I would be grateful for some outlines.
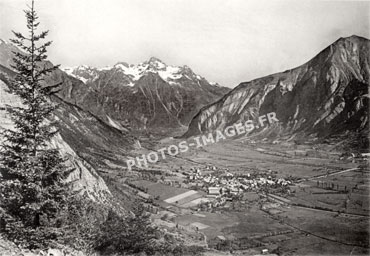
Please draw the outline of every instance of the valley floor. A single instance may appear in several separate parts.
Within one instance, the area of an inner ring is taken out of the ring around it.
[[[240,139],[210,145],[179,154],[175,157],[170,157],[145,169],[132,172],[122,171],[117,174],[111,172],[108,176],[115,176],[115,184],[137,191],[138,195],[152,203],[154,221],[165,228],[170,232],[186,239],[189,244],[204,246],[210,249],[238,255],[257,255],[263,252],[281,255],[364,255],[370,254],[369,243],[369,189],[370,175],[367,159],[340,159],[340,153],[330,152],[330,145],[311,146],[307,145],[297,145],[286,143],[257,143]],[[221,179],[225,174],[237,177],[247,173],[266,173],[266,177],[274,176],[278,179],[285,179],[291,181],[288,191],[282,192],[275,189],[256,190],[252,189],[237,192],[238,196],[220,201],[220,196],[211,196],[203,177],[217,177]],[[178,144],[180,140],[172,139],[163,139],[156,147],[157,149],[173,144]],[[145,148],[131,153],[139,155],[149,151]]]

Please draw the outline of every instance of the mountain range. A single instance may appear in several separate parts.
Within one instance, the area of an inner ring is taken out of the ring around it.
[[[109,67],[100,68],[81,66],[56,70],[45,79],[46,83],[53,84],[62,82],[59,93],[51,99],[59,106],[53,118],[57,120],[60,133],[52,143],[71,159],[70,163],[77,169],[71,177],[77,189],[82,189],[98,200],[104,200],[110,193],[107,185],[100,175],[110,169],[122,168],[131,150],[145,147],[145,143],[138,134],[154,133],[163,136],[171,136],[171,130],[186,130],[184,137],[189,137],[224,128],[240,121],[257,120],[259,116],[275,111],[279,123],[255,130],[249,135],[261,138],[283,139],[310,138],[323,139],[338,136],[344,139],[357,133],[365,142],[357,140],[355,146],[364,148],[368,147],[370,63],[369,56],[370,40],[356,36],[339,39],[306,63],[298,67],[240,84],[232,90],[210,82],[205,78],[195,73],[187,66],[176,67],[168,65],[155,57],[137,65],[131,65],[121,62]],[[12,125],[5,111],[6,105],[20,104],[16,97],[5,92],[7,77],[16,75],[11,68],[13,51],[19,51],[16,47],[0,39],[0,127],[8,127]],[[49,61],[44,65],[52,65]]]
[[[119,63],[109,68],[98,69],[85,66],[65,70],[57,69],[45,78],[45,83],[50,84],[62,83],[59,93],[50,99],[59,106],[53,117],[57,122],[59,133],[51,142],[52,146],[57,148],[69,159],[69,163],[74,169],[69,178],[76,190],[82,190],[90,197],[101,202],[106,201],[110,194],[110,190],[105,182],[101,177],[101,173],[125,165],[125,159],[130,150],[141,147],[146,142],[140,142],[134,134],[136,130],[161,129],[165,132],[172,128],[183,128],[199,110],[203,106],[216,100],[229,90],[216,84],[211,84],[204,78],[195,74],[188,66],[178,67],[168,66],[156,58],[151,59],[136,66]],[[6,85],[8,78],[16,75],[11,66],[13,53],[20,50],[4,40],[0,40],[0,127],[11,128],[12,122],[6,112],[7,105],[19,105],[20,101],[17,97],[6,92]],[[46,66],[53,65],[47,61]]]
[[[167,65],[159,59],[153,57],[148,60],[135,66],[121,62],[110,67],[98,68],[83,66],[63,69],[67,74],[83,82],[83,84],[72,83],[64,87],[60,95],[65,100],[86,109],[107,123],[121,130],[127,129],[136,130],[163,131],[167,133],[168,129],[186,127],[196,113],[204,106],[217,100],[230,90],[215,83],[210,83],[203,77],[194,73],[188,66],[177,67]]]

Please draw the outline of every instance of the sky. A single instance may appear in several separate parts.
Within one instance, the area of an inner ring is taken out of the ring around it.
[[[354,35],[370,38],[370,1],[351,1],[259,0],[35,0],[36,11],[38,12],[41,29],[51,30],[48,38],[54,42],[49,48],[49,60],[64,67],[76,66],[84,64],[99,67],[110,66],[122,61],[131,64],[136,64],[148,60],[152,56],[161,59],[165,64],[180,66],[187,65],[196,73],[224,86],[233,87],[243,82],[298,66],[306,62],[339,38]],[[23,10],[31,0],[0,0],[0,39],[13,38],[11,30],[25,32],[25,20]]]

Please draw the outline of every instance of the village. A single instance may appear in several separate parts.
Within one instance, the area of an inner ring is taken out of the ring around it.
[[[203,167],[191,167],[187,170],[180,168],[174,171],[158,172],[152,170],[141,171],[140,175],[143,180],[142,182],[128,182],[130,186],[139,190],[142,197],[146,198],[160,199],[161,195],[155,195],[149,191],[148,186],[142,186],[146,181],[155,183],[165,185],[168,192],[168,187],[190,190],[171,199],[164,200],[165,202],[174,204],[179,207],[197,209],[206,207],[208,209],[224,206],[227,202],[240,200],[245,192],[251,192],[267,194],[286,195],[291,193],[290,187],[293,183],[293,179],[288,177],[286,178],[277,177],[275,172],[268,170],[264,172],[253,170],[249,172],[244,171],[232,172],[228,169],[219,168],[215,166],[208,165]]]
[[[134,170],[122,177],[124,183],[146,202],[154,222],[172,234],[184,238],[195,246],[225,251],[242,250],[252,255],[265,254],[279,254],[279,244],[284,244],[297,238],[305,240],[307,233],[295,228],[300,222],[298,216],[307,214],[312,211],[323,218],[328,218],[327,223],[335,222],[342,226],[348,225],[342,212],[362,221],[368,217],[368,209],[365,198],[368,175],[366,158],[351,160],[338,155],[330,158],[329,164],[322,164],[329,161],[324,158],[314,158],[292,154],[288,157],[284,154],[272,154],[277,146],[273,144],[266,144],[263,151],[250,146],[248,150],[249,156],[229,155],[234,159],[241,159],[248,164],[223,165],[221,160],[200,164],[183,164],[179,159],[177,164],[166,165],[162,168],[151,168]],[[308,218],[305,222],[308,230],[315,232],[320,229],[309,225],[317,225]],[[231,143],[229,147],[240,147]],[[271,162],[265,164],[267,157]],[[276,166],[276,162],[285,163]]]
[[[207,198],[214,198],[214,201],[209,201],[208,204],[210,208],[224,205],[228,201],[233,201],[242,198],[242,194],[245,192],[257,192],[270,193],[272,192],[280,194],[290,193],[289,187],[292,183],[291,181],[283,178],[277,178],[271,170],[264,172],[242,173],[234,174],[227,169],[222,170],[214,166],[206,166],[203,171],[199,168],[191,168],[189,173],[185,173],[186,177],[185,184],[192,188],[203,191],[207,193]]]

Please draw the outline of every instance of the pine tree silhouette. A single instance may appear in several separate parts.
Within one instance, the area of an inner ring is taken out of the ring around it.
[[[61,84],[47,85],[44,79],[51,72],[58,68],[46,61],[47,57],[47,47],[51,45],[51,41],[41,42],[48,36],[48,31],[36,32],[39,24],[37,15],[34,8],[34,0],[25,12],[27,23],[28,36],[13,31],[15,38],[10,41],[22,51],[13,52],[14,56],[12,68],[18,73],[14,78],[8,77],[7,82],[8,92],[14,94],[20,98],[21,106],[7,106],[7,110],[14,124],[14,128],[2,131],[2,143],[0,151],[0,207],[2,211],[3,226],[1,231],[11,240],[31,248],[45,246],[49,243],[58,239],[61,215],[66,206],[67,199],[70,194],[64,181],[70,172],[63,163],[64,162],[57,149],[51,149],[48,144],[57,132],[53,122],[49,119],[57,106],[51,103],[49,98]]]

